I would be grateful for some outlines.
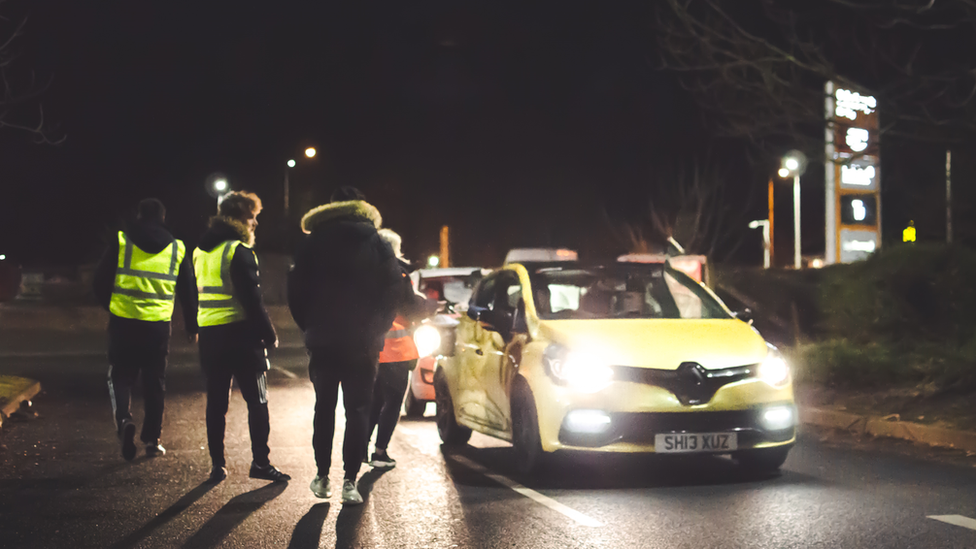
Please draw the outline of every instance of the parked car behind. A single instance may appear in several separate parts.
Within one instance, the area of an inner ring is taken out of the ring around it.
[[[412,374],[405,398],[405,409],[408,417],[419,417],[423,415],[427,402],[434,401],[433,377],[434,367],[437,356],[453,354],[455,328],[458,324],[458,318],[463,312],[471,296],[472,288],[481,275],[488,272],[478,267],[454,267],[447,268],[422,269],[414,272],[410,275],[418,291],[431,299],[435,299],[442,304],[442,311],[416,329],[414,338],[421,356]]]

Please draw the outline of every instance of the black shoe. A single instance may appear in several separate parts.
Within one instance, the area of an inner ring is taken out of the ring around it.
[[[146,443],[146,455],[149,457],[156,457],[165,455],[166,449],[157,441]]]
[[[374,452],[370,463],[374,468],[381,469],[393,469],[396,465],[396,461],[389,456],[387,452],[385,450]]]
[[[222,481],[227,478],[227,471],[225,467],[213,466],[212,470],[208,479],[208,482],[213,483],[218,483]]]
[[[277,482],[285,482],[291,480],[290,476],[282,472],[270,464],[263,466],[258,466],[252,462],[250,469],[249,476],[250,478],[266,480]]]
[[[134,440],[136,428],[135,424],[130,420],[124,420],[119,432],[122,444],[122,455],[125,460],[130,461],[134,459],[136,454],[136,446]]]

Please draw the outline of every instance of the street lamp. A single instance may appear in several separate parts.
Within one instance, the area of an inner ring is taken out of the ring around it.
[[[428,257],[428,267],[431,268],[435,268],[438,266],[439,262],[439,257],[436,255],[432,255]]]
[[[227,177],[220,173],[214,173],[209,176],[206,181],[205,187],[208,193],[209,194],[216,199],[218,207],[226,194],[232,191],[232,188]]]
[[[287,167],[285,171],[283,190],[284,192],[284,203],[283,208],[285,217],[287,217],[289,212],[290,193],[289,188],[290,183],[289,180],[289,169],[294,168],[297,164],[296,159],[289,159],[286,163]],[[310,159],[315,157],[317,153],[316,149],[313,147],[307,147],[304,152],[305,156]]]
[[[756,229],[761,227],[763,231],[764,259],[764,269],[769,269],[771,262],[771,247],[770,224],[768,219],[764,219],[762,220],[756,220],[752,221],[747,225],[751,229]]]
[[[801,249],[800,196],[800,177],[806,168],[807,160],[804,154],[799,151],[793,150],[783,157],[780,168],[778,172],[781,178],[793,177],[794,203],[794,267],[798,269],[802,268]]]

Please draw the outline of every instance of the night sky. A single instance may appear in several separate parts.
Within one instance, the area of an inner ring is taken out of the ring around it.
[[[671,74],[656,71],[650,2],[275,2],[97,2],[12,0],[0,7],[9,18],[30,14],[24,37],[17,42],[18,66],[54,80],[41,97],[53,137],[65,136],[62,145],[35,145],[28,134],[0,129],[0,251],[27,265],[74,264],[96,260],[107,241],[142,197],[157,196],[169,207],[168,221],[175,234],[193,245],[215,207],[203,184],[212,173],[225,173],[234,188],[256,191],[265,201],[258,234],[258,249],[288,252],[302,212],[324,201],[338,184],[358,185],[382,212],[385,224],[404,235],[404,253],[417,259],[437,251],[439,226],[450,225],[455,264],[499,264],[510,246],[567,245],[596,258],[626,251],[605,220],[636,217],[658,164],[704,147],[708,137],[692,100]],[[764,177],[756,178],[736,158],[734,145],[723,150],[738,194],[751,185],[759,185],[751,216],[764,217]],[[806,190],[813,212],[805,217],[813,245],[822,244],[822,183]],[[282,220],[282,181],[289,157],[300,161],[292,173],[292,219]],[[758,261],[762,253],[757,239],[741,259]],[[310,162],[300,155],[306,146],[315,146],[320,154]],[[782,222],[788,223],[789,199],[784,186]],[[17,116],[31,116],[31,104]]]

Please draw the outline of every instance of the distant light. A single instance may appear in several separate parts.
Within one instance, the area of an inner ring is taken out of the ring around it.
[[[439,257],[435,255],[431,255],[428,259],[428,265],[430,268],[434,268],[438,266],[439,264]]]
[[[790,175],[790,171],[787,168],[783,167],[785,168],[781,168],[778,170],[778,174],[781,178],[785,178]]]
[[[877,100],[872,96],[863,96],[856,92],[844,89],[837,89],[835,95],[837,103],[835,112],[837,116],[847,118],[851,120],[856,120],[858,111],[867,115],[873,113],[877,105]]]
[[[916,230],[914,226],[914,221],[910,220],[908,225],[903,231],[903,242],[916,242]],[[1,255],[0,259],[2,259]]]
[[[822,268],[824,265],[824,260],[821,258],[814,258],[810,263],[810,267],[817,269]]]
[[[844,251],[856,251],[872,253],[876,250],[877,246],[876,242],[873,240],[851,240],[843,242],[841,246]]]
[[[853,213],[853,218],[857,221],[861,221],[865,220],[866,216],[866,208],[863,201],[859,199],[855,199],[851,201]]]
[[[296,163],[297,162],[293,159],[291,159],[287,161],[287,166],[291,168],[295,167]]]
[[[311,158],[315,157],[317,152],[315,148],[314,147],[310,147],[305,150],[305,153],[306,157]]]
[[[876,170],[874,166],[869,165],[865,167],[854,165],[845,165],[841,167],[841,182],[846,185],[865,186],[871,186],[876,175]]]
[[[787,158],[785,162],[785,168],[790,171],[796,171],[799,167],[799,161],[795,158]]]
[[[228,183],[226,179],[218,179],[214,181],[214,189],[219,192],[224,192],[229,188]]]
[[[6,256],[4,254],[0,254],[0,261],[2,261],[6,259]]]
[[[845,140],[847,145],[855,152],[860,152],[865,150],[868,146],[869,134],[869,130],[858,128],[849,128],[847,131]]]

